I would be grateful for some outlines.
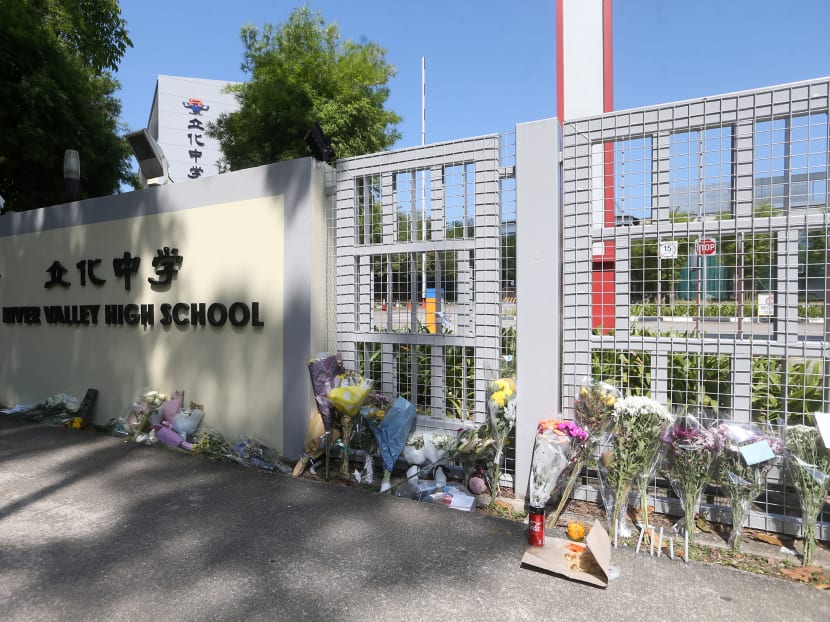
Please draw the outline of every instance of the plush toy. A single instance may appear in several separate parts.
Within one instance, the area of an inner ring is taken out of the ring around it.
[[[472,476],[468,479],[468,489],[475,495],[481,495],[488,491],[488,487],[484,475],[484,469],[479,465]]]

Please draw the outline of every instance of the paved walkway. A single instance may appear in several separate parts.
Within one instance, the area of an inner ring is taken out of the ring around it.
[[[704,621],[826,621],[830,615],[830,594],[807,586],[699,563],[648,557],[620,549],[611,558],[620,575],[603,590],[521,567],[526,538],[525,526],[511,521],[249,469],[168,450],[134,445],[90,431],[72,431],[0,417],[0,618],[6,621],[55,620],[203,621],[208,620],[335,620],[339,622],[379,620],[493,620]]]

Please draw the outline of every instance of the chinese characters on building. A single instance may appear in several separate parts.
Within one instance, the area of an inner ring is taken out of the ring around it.
[[[201,99],[189,98],[186,102],[182,102],[184,107],[189,108],[191,117],[188,119],[187,130],[187,134],[189,147],[188,152],[188,158],[194,162],[189,170],[188,178],[193,179],[201,177],[204,172],[203,167],[199,165],[199,160],[203,157],[203,153],[202,149],[205,145],[203,138],[206,128],[200,116],[202,111],[209,111],[209,106],[204,104]]]

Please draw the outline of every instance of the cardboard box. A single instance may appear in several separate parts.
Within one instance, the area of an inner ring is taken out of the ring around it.
[[[608,535],[598,519],[593,525],[583,542],[577,543],[561,538],[546,538],[544,547],[528,546],[521,563],[537,569],[603,588],[607,587],[612,545]],[[579,547],[584,547],[584,552],[578,552]]]

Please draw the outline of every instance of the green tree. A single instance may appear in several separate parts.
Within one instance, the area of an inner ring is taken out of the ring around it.
[[[635,238],[631,240],[630,255],[631,294],[634,301],[641,301],[656,298],[659,280],[661,296],[670,298],[677,287],[682,271],[688,264],[688,258],[693,242],[689,237],[673,237],[669,238],[678,243],[678,251],[677,258],[673,259],[659,260],[658,238]],[[670,211],[669,219],[672,224],[688,223],[691,219],[688,213],[674,208]]]
[[[758,233],[743,234],[742,238],[732,235],[726,235],[721,238],[719,246],[720,262],[734,278],[742,267],[741,291],[744,301],[751,302],[756,294],[775,290],[777,264],[776,245],[776,235],[772,233]],[[770,201],[764,201],[754,207],[754,218],[766,218],[778,216],[784,212],[780,209],[773,207]]]
[[[798,263],[799,285],[799,299],[808,302],[812,299],[823,300],[823,283],[826,275],[827,265],[827,256],[826,249],[828,234],[825,229],[805,229],[800,231],[799,240]]]
[[[338,157],[344,157],[377,152],[388,148],[401,136],[396,127],[401,117],[383,107],[389,96],[388,80],[395,74],[394,67],[385,61],[385,50],[375,44],[341,41],[339,27],[335,24],[325,24],[321,14],[305,6],[294,10],[285,23],[277,27],[266,23],[261,31],[252,25],[243,26],[241,36],[245,49],[241,68],[250,75],[250,81],[230,87],[241,105],[237,112],[222,115],[209,129],[209,135],[219,140],[228,166],[234,170],[308,156],[309,151],[304,139],[307,131],[316,121],[328,137]]]
[[[115,96],[118,84],[111,74],[131,42],[117,0],[1,0],[0,5],[0,91],[3,97],[0,113],[0,193],[6,201],[6,209],[21,211],[64,202],[63,159],[65,149],[77,149],[81,160],[81,178],[78,198],[106,195],[118,191],[122,183],[135,180],[130,165],[130,149],[120,135],[125,129],[119,125],[120,103]]]

